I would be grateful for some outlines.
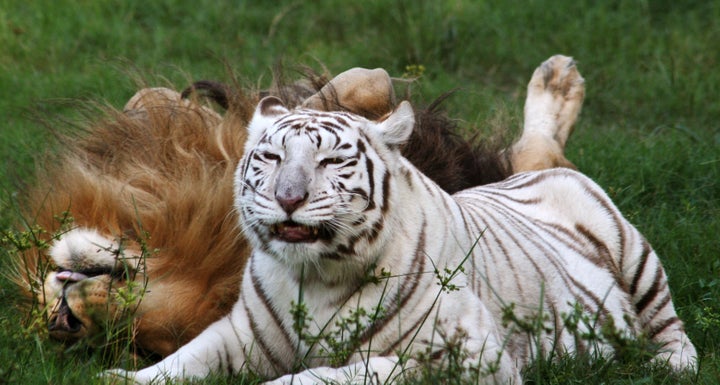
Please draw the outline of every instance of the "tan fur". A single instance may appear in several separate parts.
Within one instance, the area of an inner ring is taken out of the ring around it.
[[[365,117],[369,119],[376,119],[391,112],[395,104],[395,96],[390,75],[383,69],[379,68],[371,70],[362,68],[353,68],[340,74],[334,78],[317,93],[309,98],[301,105],[305,108],[328,111],[345,110]]]

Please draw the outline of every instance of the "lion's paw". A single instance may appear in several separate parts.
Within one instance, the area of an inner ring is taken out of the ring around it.
[[[535,132],[542,131],[543,134],[554,138],[563,150],[569,136],[572,132],[573,126],[581,110],[585,92],[584,80],[577,69],[574,60],[570,57],[559,55],[554,55],[544,62],[536,69],[528,85],[528,90],[525,108],[525,131],[531,130]]]
[[[510,160],[513,172],[517,172],[546,169],[556,167],[576,168],[565,156],[565,146],[581,109],[585,91],[584,80],[578,71],[572,58],[556,54],[544,62],[536,69],[529,83],[524,112],[524,126],[522,135],[512,147],[510,154]]]

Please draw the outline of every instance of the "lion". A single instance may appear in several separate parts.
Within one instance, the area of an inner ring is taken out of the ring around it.
[[[166,88],[146,88],[137,92],[122,109],[106,108],[79,134],[66,134],[58,151],[46,157],[31,184],[26,188],[21,206],[27,229],[39,238],[36,247],[16,254],[14,281],[43,309],[50,337],[69,343],[86,340],[91,344],[105,344],[121,338],[129,339],[137,354],[164,357],[177,349],[229,311],[238,297],[242,271],[250,250],[232,209],[234,172],[242,153],[247,124],[260,98],[269,94],[280,96],[287,105],[298,105],[321,110],[347,110],[375,120],[388,114],[397,103],[391,78],[385,70],[350,69],[330,80],[321,76],[260,92],[244,91],[213,82],[198,82],[182,93]],[[520,139],[507,148],[499,141],[465,139],[456,132],[455,123],[440,112],[435,103],[417,113],[417,127],[403,151],[406,157],[447,191],[454,192],[467,187],[497,181],[521,171],[554,167],[575,167],[564,157],[564,148],[580,110],[584,94],[584,81],[578,74],[576,92],[555,95],[565,101],[562,111],[548,111],[549,122],[526,122]],[[88,238],[95,247],[81,249],[72,237]],[[537,102],[524,108],[544,108]]]

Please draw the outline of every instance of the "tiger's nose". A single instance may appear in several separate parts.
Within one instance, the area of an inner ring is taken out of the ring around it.
[[[276,180],[275,193],[275,199],[283,210],[289,215],[293,213],[307,201],[309,194],[309,186],[312,180],[305,168],[307,166],[300,161],[290,161],[281,168]]]
[[[295,211],[306,201],[308,197],[308,193],[304,191],[301,193],[294,193],[290,191],[283,192],[276,192],[276,199],[278,203],[281,207],[287,214],[291,214]]]

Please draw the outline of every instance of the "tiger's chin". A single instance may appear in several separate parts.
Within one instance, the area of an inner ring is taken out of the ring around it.
[[[312,243],[320,241],[329,241],[335,236],[334,232],[327,226],[321,224],[317,226],[310,226],[289,220],[282,222],[273,224],[269,226],[270,235],[277,240],[289,243]]]

